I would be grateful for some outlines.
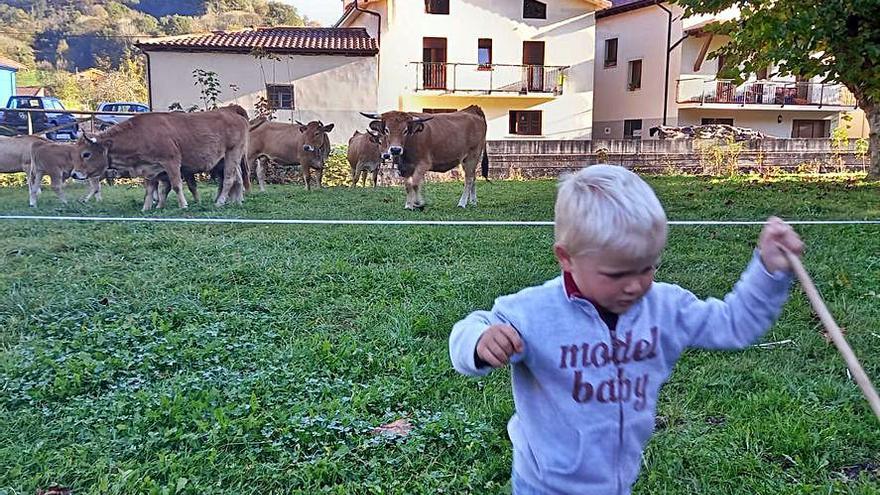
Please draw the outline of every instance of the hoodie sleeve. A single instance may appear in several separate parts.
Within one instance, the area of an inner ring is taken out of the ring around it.
[[[684,347],[694,347],[708,349],[742,349],[750,345],[766,333],[777,319],[788,296],[792,278],[791,274],[780,272],[769,273],[764,266],[756,249],[750,262],[733,289],[723,300],[712,298],[701,300],[690,292],[682,289],[682,294],[677,302],[676,323],[683,331]]]
[[[478,340],[489,326],[496,324],[509,324],[520,332],[518,324],[508,316],[510,307],[509,301],[512,296],[505,296],[497,299],[491,311],[475,311],[454,325],[449,340],[449,352],[454,369],[460,373],[470,376],[485,376],[493,369],[489,366],[478,367],[475,362],[475,353]],[[525,352],[511,356],[511,362],[517,363],[523,359]]]

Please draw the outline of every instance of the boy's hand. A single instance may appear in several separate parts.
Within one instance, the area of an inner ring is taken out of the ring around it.
[[[506,365],[512,355],[523,352],[524,346],[519,334],[512,326],[504,324],[496,324],[488,327],[479,338],[476,349],[477,356],[486,363],[494,368],[498,368]]]
[[[787,224],[777,217],[769,217],[759,237],[759,250],[762,262],[769,273],[780,271],[791,272],[792,268],[779,246],[781,245],[800,258],[803,253],[804,245],[797,233]]]

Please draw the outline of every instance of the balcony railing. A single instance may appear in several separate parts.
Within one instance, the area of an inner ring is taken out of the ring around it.
[[[558,95],[562,95],[567,66],[517,65],[493,64],[489,65],[453,63],[414,62],[416,82],[416,91],[437,90],[448,92],[479,93],[510,93],[523,94],[536,93]]]
[[[679,79],[678,84],[678,103],[723,104],[746,106],[753,105],[776,105],[783,107],[792,105],[821,107],[825,106],[856,107],[857,103],[851,92],[844,85],[806,82],[764,81],[752,81],[737,85],[731,80]]]

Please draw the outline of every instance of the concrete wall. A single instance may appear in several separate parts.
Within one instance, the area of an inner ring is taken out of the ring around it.
[[[489,118],[490,138],[495,139],[516,138],[508,135],[508,111],[516,109],[543,110],[543,136],[558,139],[583,139],[591,137],[592,126],[595,19],[591,7],[584,0],[559,0],[548,3],[547,20],[522,19],[522,2],[506,0],[450,0],[450,15],[428,14],[424,12],[424,2],[413,0],[387,0],[368,4],[370,9],[382,15],[378,108],[379,112],[391,110],[419,111],[423,108],[463,108],[474,103],[483,107]],[[547,97],[534,95],[524,98],[470,95],[455,93],[428,96],[416,91],[417,66],[411,63],[422,61],[423,37],[447,38],[447,63],[477,63],[478,38],[492,38],[493,64],[522,65],[523,41],[545,41],[545,66],[570,66],[561,97]],[[344,26],[363,26],[374,36],[378,20],[373,16],[362,14]]]
[[[374,57],[315,56],[297,56],[281,55],[281,60],[259,59],[247,54],[152,52],[150,58],[151,97],[154,111],[165,111],[173,102],[179,102],[185,109],[191,105],[201,105],[199,88],[194,85],[193,70],[200,69],[217,72],[221,84],[221,104],[236,103],[243,106],[253,117],[258,96],[266,97],[266,84],[294,84],[294,111],[280,110],[276,112],[279,122],[319,120],[337,125],[330,135],[332,143],[347,143],[354,131],[366,128],[366,119],[359,115],[358,111],[373,111],[377,105],[377,61]]]

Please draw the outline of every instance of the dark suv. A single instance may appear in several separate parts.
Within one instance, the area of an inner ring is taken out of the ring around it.
[[[46,134],[48,138],[54,140],[75,140],[78,134],[79,128],[75,118],[71,113],[66,112],[61,102],[56,97],[34,96],[11,96],[6,105],[6,109],[0,112],[0,126],[11,128],[20,134],[28,134],[28,112],[19,112],[15,109],[23,109],[46,110],[46,112],[31,112],[32,126],[34,135],[42,133],[47,129],[66,124],[72,125]]]

